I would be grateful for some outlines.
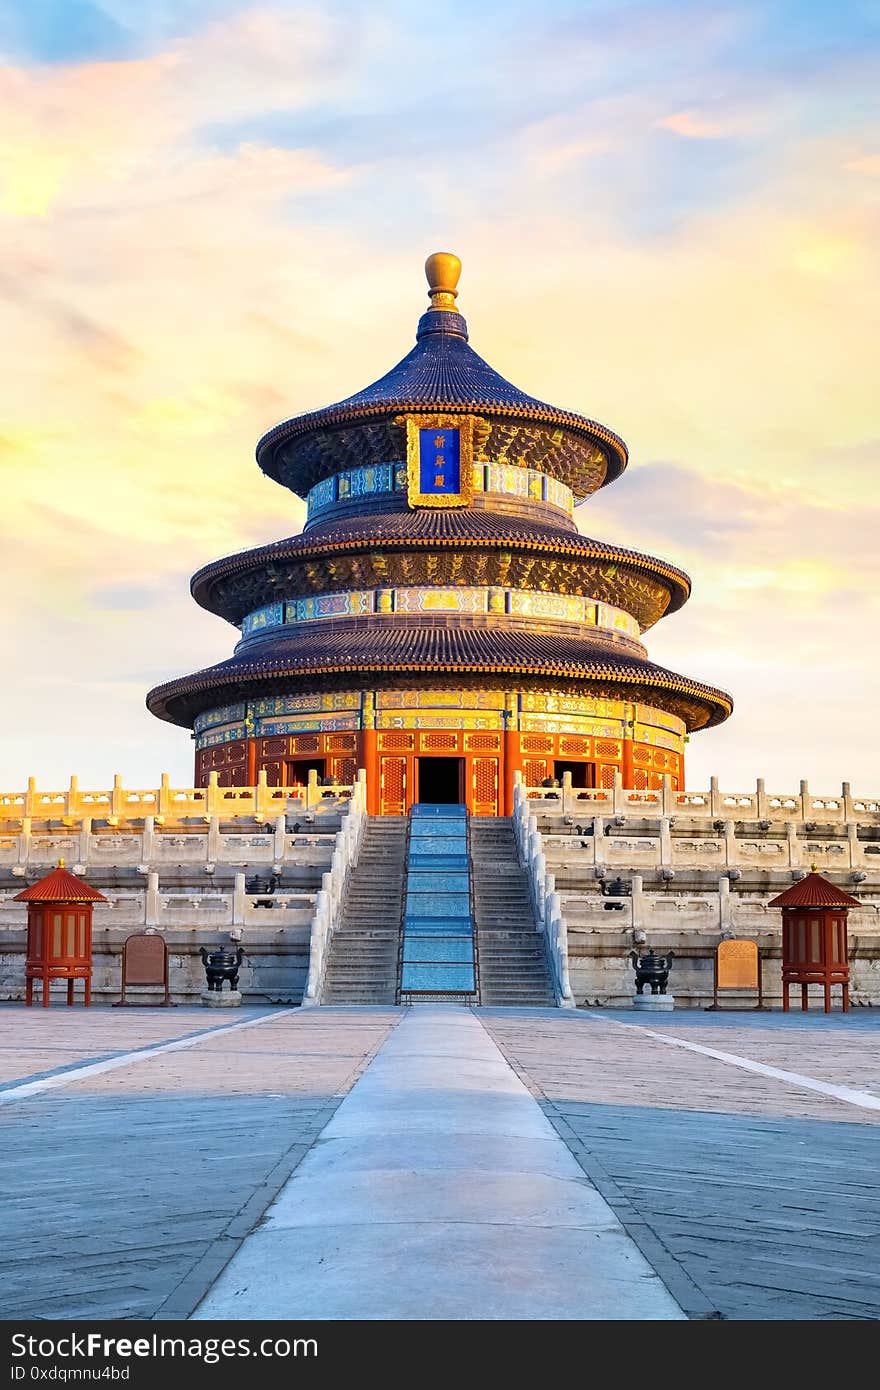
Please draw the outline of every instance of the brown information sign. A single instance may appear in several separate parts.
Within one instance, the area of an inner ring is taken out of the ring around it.
[[[756,943],[748,940],[732,939],[722,941],[717,948],[717,988],[758,989],[758,949]]]
[[[735,937],[728,941],[720,941],[715,956],[715,976],[712,988],[712,1002],[707,1008],[716,1009],[721,1007],[718,1001],[718,990],[723,989],[757,989],[759,1001],[751,1007],[758,1009],[764,1009],[764,990],[761,978],[761,956],[755,941],[743,941]],[[740,1008],[748,1007],[741,1003]]]
[[[170,996],[168,976],[168,954],[166,941],[159,935],[146,932],[130,935],[123,944],[122,963],[122,997],[114,1007],[125,1006],[134,1007],[133,1001],[126,998],[126,989],[131,986],[153,986],[162,988],[164,995],[158,1006],[173,1006]],[[142,1006],[153,1003],[141,997],[137,1002]]]

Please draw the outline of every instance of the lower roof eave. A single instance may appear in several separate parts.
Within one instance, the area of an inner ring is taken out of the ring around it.
[[[732,714],[733,700],[724,692],[671,674],[655,675],[649,670],[606,669],[586,670],[574,666],[493,664],[460,662],[443,664],[425,661],[399,665],[337,662],[300,667],[289,665],[253,669],[231,663],[163,684],[148,692],[146,706],[156,717],[189,729],[200,712],[210,708],[215,698],[243,700],[267,694],[277,682],[292,681],[313,685],[324,677],[352,676],[356,679],[366,673],[399,677],[432,675],[439,679],[454,675],[560,681],[585,687],[602,698],[644,699],[645,703],[662,703],[657,697],[666,694],[676,705],[686,702],[691,709],[690,717],[680,714],[689,732],[721,724]],[[644,696],[640,697],[634,688],[642,688]]]

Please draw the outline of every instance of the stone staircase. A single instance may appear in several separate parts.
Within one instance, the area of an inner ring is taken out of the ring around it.
[[[322,1004],[345,1004],[394,1005],[396,999],[407,846],[407,819],[403,817],[372,816],[367,822],[358,863],[350,875],[343,905],[342,918],[333,935],[321,999]]]
[[[493,817],[470,817],[470,847],[474,908],[477,936],[481,1004],[491,1006],[554,1007],[556,1003],[542,937],[536,927],[527,877],[518,860],[513,828],[510,819]]]

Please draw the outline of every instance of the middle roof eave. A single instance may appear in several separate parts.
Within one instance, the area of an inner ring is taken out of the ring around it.
[[[678,611],[690,596],[691,584],[687,573],[660,559],[553,526],[512,515],[464,509],[455,510],[427,509],[383,514],[356,515],[271,544],[228,556],[202,567],[191,579],[191,594],[200,605],[236,624],[244,615],[218,595],[218,588],[273,564],[378,549],[477,549],[484,547],[553,554],[576,560],[599,560],[650,576],[669,590],[668,612]]]

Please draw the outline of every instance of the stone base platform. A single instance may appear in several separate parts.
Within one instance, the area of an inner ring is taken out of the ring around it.
[[[242,1003],[242,995],[240,991],[227,990],[213,991],[204,989],[201,994],[201,1002],[203,1007],[215,1009],[226,1009],[240,1007]]]
[[[668,994],[646,995],[637,995],[633,997],[632,1004],[633,1009],[643,1012],[671,1012],[675,1006],[674,996]]]

